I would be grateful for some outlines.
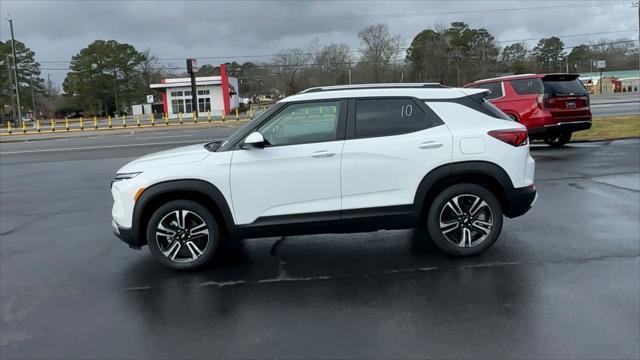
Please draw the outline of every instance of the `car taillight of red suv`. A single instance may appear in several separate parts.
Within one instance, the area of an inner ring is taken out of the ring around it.
[[[491,79],[479,80],[464,87],[489,89],[492,93],[488,100],[509,116],[527,127],[530,140],[541,139],[551,146],[562,146],[569,142],[573,132],[591,128],[591,119],[590,102],[588,92],[578,78],[578,74],[526,74],[509,76]]]

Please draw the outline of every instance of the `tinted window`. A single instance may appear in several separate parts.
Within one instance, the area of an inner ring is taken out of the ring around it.
[[[485,98],[488,99],[492,99],[496,98],[501,97],[503,96],[502,87],[502,83],[500,82],[495,82],[491,83],[488,83],[475,85],[470,87],[490,90],[491,94],[490,94]]]
[[[280,145],[289,145],[319,142],[332,141],[336,139],[337,127],[340,106],[340,102],[336,101],[329,101],[327,102],[318,102],[302,104],[293,104],[287,107],[258,129],[268,143],[275,146]]]
[[[543,81],[545,93],[550,94],[564,95],[565,94],[587,94],[586,90],[582,83],[577,79],[573,80],[555,81]]]
[[[510,83],[514,90],[518,95],[535,94],[542,94],[543,90],[542,81],[538,78],[533,78],[531,79],[525,79],[511,80]]]
[[[411,99],[368,99],[366,100],[357,100],[356,104],[355,125],[355,136],[360,138],[365,137],[387,136],[408,133],[426,129],[426,118],[425,114],[419,106]]]

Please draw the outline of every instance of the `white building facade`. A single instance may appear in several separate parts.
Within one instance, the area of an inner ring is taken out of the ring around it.
[[[234,109],[239,107],[240,99],[238,95],[238,78],[219,76],[210,76],[208,77],[196,77],[197,104],[192,104],[192,91],[190,78],[185,78],[163,79],[162,84],[151,84],[150,88],[161,90],[162,92],[163,111],[170,118],[177,118],[182,114],[183,118],[189,118],[193,117],[194,112],[198,111],[201,117],[209,115],[218,117],[230,114]]]

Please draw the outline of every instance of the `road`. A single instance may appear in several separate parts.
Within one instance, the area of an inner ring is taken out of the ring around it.
[[[640,93],[621,93],[601,95],[592,95],[590,99],[591,101],[591,108],[593,116],[597,117],[602,116],[629,115],[633,115],[640,114]]]
[[[0,358],[193,358],[198,357],[261,358],[640,358],[640,187],[640,140],[577,144],[561,149],[538,146],[532,152],[537,161],[536,180],[540,197],[534,209],[521,218],[506,220],[501,238],[490,251],[470,259],[449,258],[418,239],[413,231],[384,231],[353,235],[325,235],[249,240],[208,269],[191,273],[172,272],[155,263],[146,249],[133,251],[111,235],[109,182],[118,167],[145,153],[230,134],[231,129],[214,128],[201,132],[172,132],[173,139],[154,133],[0,144]]]

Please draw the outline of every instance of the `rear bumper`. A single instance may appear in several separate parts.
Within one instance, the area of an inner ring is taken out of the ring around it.
[[[529,211],[536,201],[538,196],[535,185],[513,189],[511,192],[506,194],[506,207],[504,212],[505,216],[511,218],[520,216]]]
[[[533,139],[539,138],[543,138],[549,135],[554,135],[564,133],[569,133],[587,129],[591,128],[592,124],[590,116],[588,119],[582,120],[561,122],[544,125],[544,127],[538,128],[528,129],[529,136]]]
[[[126,228],[119,226],[115,220],[112,220],[112,225],[114,234],[121,240],[127,244],[128,244],[130,248],[139,249],[146,244],[141,243],[139,235],[136,229],[130,228]]]

